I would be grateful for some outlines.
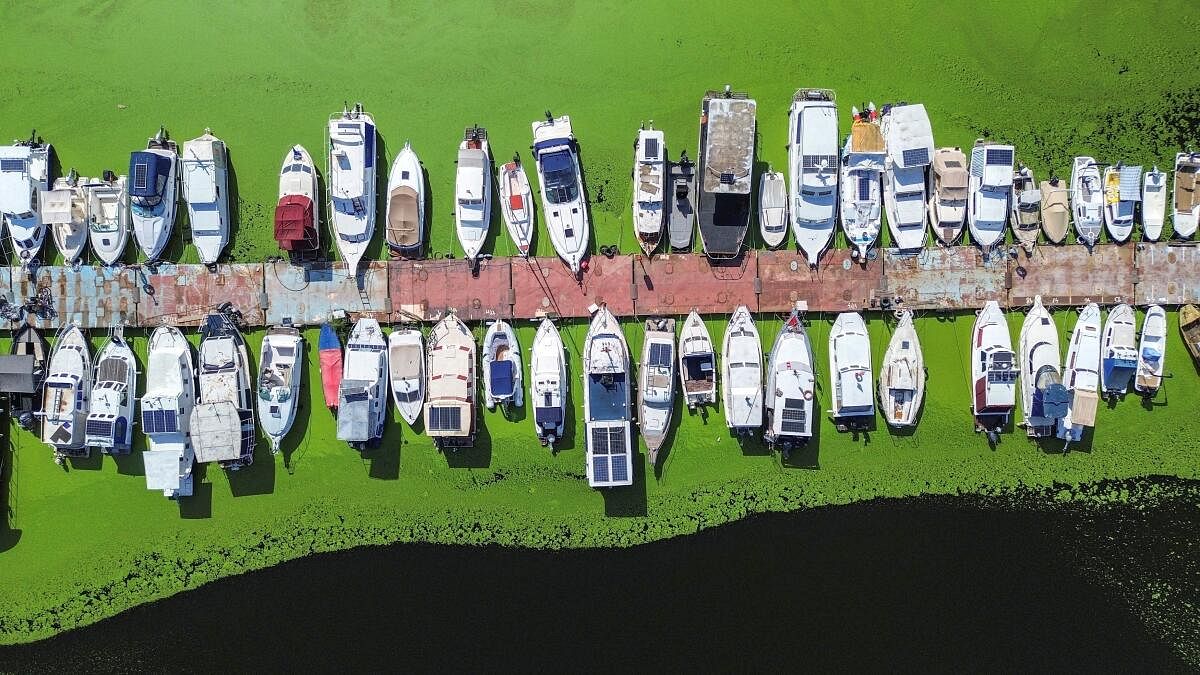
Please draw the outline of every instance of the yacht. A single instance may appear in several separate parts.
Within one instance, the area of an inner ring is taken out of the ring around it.
[[[630,400],[630,361],[627,343],[617,318],[603,304],[593,315],[583,347],[584,395],[583,409],[586,433],[585,471],[590,487],[609,487],[629,485],[633,483]]]
[[[1038,241],[1038,236],[1042,228],[1041,206],[1042,196],[1032,170],[1021,164],[1013,174],[1010,216],[1010,221],[1014,236],[1027,253],[1031,254]]]
[[[273,453],[278,453],[283,440],[290,430],[295,420],[297,408],[301,405],[300,392],[304,361],[304,340],[298,328],[288,324],[283,324],[268,329],[262,340],[258,372],[258,409],[259,423],[271,444]]]
[[[356,276],[358,266],[373,236],[376,216],[376,127],[372,115],[363,111],[362,103],[357,103],[353,109],[346,109],[332,116],[327,125],[328,145],[328,166],[325,174],[329,201],[330,227],[334,234],[337,248],[346,264],[348,276]]]
[[[1200,152],[1183,152],[1176,154],[1172,211],[1173,237],[1189,239],[1195,234],[1200,216],[1200,197],[1197,193],[1197,173],[1200,168]]]
[[[274,215],[274,236],[281,249],[287,252],[292,261],[298,261],[315,255],[320,248],[319,207],[319,191],[315,165],[309,153],[303,146],[293,145],[285,155],[280,169],[278,199]]]
[[[475,437],[476,344],[470,329],[451,311],[432,329],[427,341],[425,421],[426,432],[433,440],[435,447],[442,449],[473,446]]]
[[[885,104],[881,121],[881,129],[887,149],[883,179],[884,205],[894,248],[906,251],[921,249],[925,242],[926,210],[926,170],[933,160],[935,147],[930,122],[924,104]]]
[[[51,189],[49,177],[52,148],[33,133],[28,141],[17,142],[8,146],[0,146],[0,221],[0,226],[6,223],[13,248],[23,269],[36,257],[44,242],[45,227],[41,219],[40,206],[43,193]]]
[[[1141,202],[1141,217],[1144,239],[1150,241],[1157,241],[1161,236],[1165,219],[1166,205],[1166,173],[1154,166],[1152,170],[1145,173],[1143,179]]]
[[[665,139],[662,131],[654,129],[652,123],[650,128],[640,128],[634,145],[633,192],[633,219],[635,235],[643,252],[650,256],[660,243],[666,219],[666,197],[665,193],[666,171],[665,158],[666,154]]]
[[[898,313],[898,322],[883,358],[879,380],[879,394],[882,408],[888,425],[899,428],[915,426],[923,400],[925,384],[925,373],[922,350],[914,325],[912,311],[901,309]]]
[[[122,329],[118,327],[98,354],[95,365],[89,408],[85,426],[85,441],[88,446],[99,448],[110,454],[128,454],[131,450],[134,409],[137,387],[137,367],[133,351],[124,338]]]
[[[1167,324],[1166,312],[1161,306],[1151,305],[1146,310],[1139,346],[1137,373],[1134,383],[1135,390],[1146,397],[1153,397],[1161,386],[1165,359]]]
[[[851,257],[860,262],[865,262],[870,248],[876,244],[881,228],[882,200],[882,176],[886,158],[885,143],[881,132],[878,112],[872,102],[862,112],[856,107],[852,108],[853,125],[841,152],[840,213],[841,224],[851,248]]]
[[[344,359],[344,368],[339,390],[337,424],[337,438],[360,450],[372,447],[382,438],[387,414],[388,386],[389,381],[387,345],[378,321],[367,316],[357,320],[347,341]]]
[[[581,274],[581,264],[588,251],[590,225],[580,166],[578,148],[569,116],[554,117],[547,111],[545,120],[532,122],[533,144],[531,148],[536,161],[542,204],[542,211],[550,239],[556,252],[573,274]]]
[[[1136,318],[1132,307],[1127,304],[1119,304],[1109,311],[1107,319],[1104,323],[1101,342],[1101,363],[1100,378],[1101,392],[1106,398],[1115,399],[1122,397],[1126,394],[1138,370],[1138,360]]]
[[[759,191],[759,217],[760,233],[764,242],[768,248],[778,248],[786,240],[788,229],[788,212],[787,183],[783,174],[770,168],[760,176]]]
[[[973,240],[986,253],[998,246],[1003,246],[1006,227],[1010,212],[1013,193],[1014,146],[999,144],[978,139],[971,153],[968,196],[967,222]]]
[[[860,314],[852,311],[839,314],[832,327],[829,338],[829,358],[832,407],[831,414],[839,430],[843,430],[869,427],[874,417],[874,398],[872,390],[872,369],[870,341],[866,326]]]
[[[733,259],[741,255],[743,242],[750,222],[752,194],[751,189],[756,133],[756,102],[744,93],[732,91],[728,85],[723,92],[707,91],[701,103],[698,173],[700,181],[697,202],[697,212],[701,242],[705,253],[710,260]]]
[[[1104,218],[1105,226],[1112,241],[1122,243],[1130,238],[1133,230],[1136,205],[1141,200],[1142,180],[1142,167],[1118,165],[1106,167],[1103,173],[1104,189]]]
[[[1067,413],[1058,421],[1057,436],[1069,442],[1081,440],[1085,428],[1094,426],[1099,397],[1101,345],[1101,327],[1100,310],[1097,304],[1091,303],[1084,308],[1077,319],[1068,347],[1063,382],[1070,393]]]
[[[1058,330],[1051,315],[1044,306],[1040,295],[1035,297],[1034,305],[1030,308],[1022,325],[1019,341],[1019,361],[1023,424],[1029,437],[1039,438],[1053,436],[1057,422],[1067,413],[1069,395],[1062,382],[1062,365]]]
[[[971,384],[972,410],[976,432],[986,432],[992,445],[999,441],[999,434],[1009,419],[1015,404],[1015,391],[1018,371],[1008,327],[1003,313],[997,301],[988,301],[977,315],[972,329],[971,348]]]
[[[763,354],[759,335],[752,315],[746,305],[740,305],[734,311],[725,330],[722,346],[722,396],[723,406],[728,427],[738,435],[753,433],[763,425]]]
[[[211,129],[206,128],[203,135],[184,143],[181,161],[183,194],[186,199],[193,243],[198,252],[202,264],[211,266],[216,264],[229,241],[230,229],[228,174],[228,157],[225,142],[211,134]]]
[[[482,370],[484,383],[485,403],[490,411],[498,405],[521,407],[523,403],[522,363],[520,350],[515,331],[508,323],[502,320],[497,320],[488,327],[483,339]]]
[[[497,178],[502,216],[507,229],[519,255],[527,258],[533,253],[532,246],[536,224],[530,183],[520,160],[519,154],[514,153],[512,160],[502,165],[498,172]]]
[[[958,241],[965,223],[969,182],[966,157],[959,147],[937,148],[929,173],[927,189],[929,201],[928,212],[931,228],[940,243],[947,246],[953,245]]]
[[[419,158],[412,148],[408,141],[394,159],[389,175],[386,214],[386,242],[390,251],[402,258],[420,258],[424,246],[425,194],[425,181]]]
[[[53,184],[53,189],[43,194],[41,201],[41,221],[50,231],[56,246],[63,258],[64,264],[73,265],[80,263],[88,242],[87,205],[87,198],[84,186],[90,181],[85,178],[81,178],[72,170],[68,176],[57,178]]]
[[[540,443],[553,448],[556,441],[562,438],[564,432],[566,408],[568,396],[567,363],[563,343],[557,329],[549,319],[542,319],[534,338],[530,359],[530,393],[533,404],[533,420]]]
[[[198,382],[199,400],[190,414],[189,427],[196,461],[200,463],[216,462],[224,469],[235,471],[252,464],[256,438],[248,352],[243,337],[229,315],[222,312],[213,312],[208,315],[200,331],[201,337],[198,362]]]
[[[1091,156],[1074,157],[1071,181],[1071,199],[1072,215],[1077,235],[1081,243],[1091,249],[1099,240],[1103,223],[1103,192],[1100,172],[1095,160]]]
[[[807,88],[795,91],[789,110],[788,167],[790,178],[788,188],[792,232],[800,249],[812,267],[816,266],[822,253],[830,244],[836,226],[839,168],[838,121],[835,94],[832,90]]]
[[[94,180],[85,185],[87,222],[92,251],[105,265],[112,266],[119,262],[124,252],[128,239],[130,215],[126,176],[118,176],[107,170],[103,178]]]
[[[193,468],[195,457],[190,431],[190,417],[196,402],[196,379],[192,347],[179,329],[169,326],[160,326],[154,330],[149,339],[148,348],[146,390],[140,401],[141,430],[147,437],[148,447],[142,454],[147,488],[162,492],[166,497],[173,498],[191,496],[193,492]]]
[[[148,140],[146,150],[131,153],[128,190],[130,202],[132,227],[135,241],[150,263],[158,262],[172,235],[177,209],[179,173],[179,161],[177,144],[167,136],[165,128],[160,128],[157,134]]]
[[[674,406],[674,378],[676,342],[675,333],[675,320],[668,318],[651,318],[644,322],[644,335],[641,361],[639,369],[638,407],[640,432],[646,444],[650,466],[656,466],[658,453],[668,434]]]
[[[388,340],[388,365],[393,399],[401,415],[410,426],[415,425],[417,420],[421,415],[424,404],[425,378],[424,366],[425,356],[425,349],[423,336],[419,326],[397,328],[390,333]]]
[[[85,441],[85,425],[89,407],[89,396],[92,386],[92,360],[87,339],[80,327],[72,323],[66,323],[58,332],[46,371],[47,375],[44,385],[41,409],[42,421],[42,441],[54,449],[55,461],[61,464],[66,457],[88,457],[91,451]]]
[[[813,435],[815,383],[815,376],[811,345],[801,318],[804,307],[802,302],[791,313],[774,342],[768,361],[765,404],[766,412],[766,429],[763,440],[771,447],[779,447],[786,458],[792,448],[806,444]]]
[[[454,215],[458,241],[463,248],[465,258],[469,261],[473,268],[477,267],[479,258],[490,228],[491,214],[492,164],[486,129],[476,125],[466,129],[458,150],[455,190],[456,198]]]

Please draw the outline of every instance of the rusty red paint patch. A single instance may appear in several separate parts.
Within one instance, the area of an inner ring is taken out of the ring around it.
[[[1078,306],[1094,302],[1102,304],[1114,304],[1133,301],[1134,289],[1134,245],[1111,245],[1095,247],[1091,253],[1083,245],[1063,245],[1059,246],[1037,246],[1029,257],[1023,254],[1009,262],[1009,307],[1022,307],[1031,305],[1035,296],[1041,295],[1044,304],[1051,306]]]
[[[1137,273],[1135,291],[1136,305],[1161,304],[1200,303],[1200,249],[1193,243],[1146,243],[1138,246],[1134,254]]]
[[[981,308],[987,301],[995,300],[1007,305],[1007,291],[1005,285],[1007,265],[1003,259],[985,261],[979,249],[971,246],[925,249],[916,255],[900,255],[890,251],[884,253],[884,277],[888,297],[901,299],[906,307],[915,310],[948,310]]]
[[[810,311],[855,311],[872,307],[883,286],[883,261],[880,257],[862,264],[850,259],[850,250],[828,250],[822,257],[818,269],[811,270],[804,255],[792,251],[758,251],[758,274],[761,281],[761,293],[759,297],[759,310],[767,312],[789,312],[796,301],[806,301]]]
[[[416,261],[401,260],[388,262],[388,285],[393,321],[410,320],[439,321],[448,310],[454,310],[461,319],[476,321],[512,317],[510,299],[511,285],[510,263],[507,257],[481,261],[478,276],[472,275],[467,260],[457,259]]]
[[[588,307],[593,304],[605,304],[618,316],[632,315],[634,310],[631,288],[633,262],[631,256],[618,256],[610,259],[602,256],[594,256],[588,259],[589,267],[579,281],[558,258],[532,258],[527,260],[518,258],[511,259],[511,282],[514,294],[513,315],[518,318],[559,317],[589,317]]]
[[[139,300],[139,287],[134,270],[91,266],[69,267],[40,267],[32,281],[20,269],[11,269],[4,277],[12,281],[12,299],[18,304],[49,289],[54,314],[46,318],[30,317],[31,323],[38,328],[56,329],[65,323],[72,322],[84,328],[104,328],[119,325],[135,325],[137,321],[137,308]]]
[[[242,313],[247,323],[253,326],[265,325],[264,271],[262,264],[222,264],[212,273],[202,265],[160,265],[154,273],[138,272],[142,292],[137,307],[138,325],[150,327],[166,324],[178,326],[199,326],[207,314],[223,303],[228,302]]]
[[[750,251],[736,260],[727,262],[711,262],[704,255],[688,254],[668,254],[649,257],[638,255],[632,259],[634,285],[637,293],[634,303],[636,314],[643,316],[677,314],[688,314],[693,308],[703,314],[729,314],[739,305],[746,304],[753,312],[759,308],[754,286],[757,275],[757,257],[755,251]]]

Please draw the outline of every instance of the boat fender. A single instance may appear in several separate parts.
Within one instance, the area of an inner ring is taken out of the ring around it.
[[[855,376],[856,381],[861,382],[862,382],[864,375],[863,376],[863,371],[859,370],[860,371],[856,371]]]
[[[810,402],[813,398],[813,390],[805,390],[803,393],[803,399]]]

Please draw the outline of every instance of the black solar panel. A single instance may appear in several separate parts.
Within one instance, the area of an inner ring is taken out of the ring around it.
[[[1009,165],[1013,164],[1013,160],[1014,154],[1012,149],[988,149],[986,152],[986,164],[991,165]]]
[[[142,410],[142,422],[143,432],[147,434],[178,432],[177,412],[173,410]]]
[[[921,164],[928,164],[930,160],[927,148],[904,150],[902,154],[905,167]]]
[[[7,172],[23,172],[25,168],[25,161],[18,159],[0,159],[0,171]]]
[[[837,157],[834,155],[804,155],[802,159],[802,168],[807,173],[818,172],[822,170],[828,170],[837,166]]]
[[[659,157],[659,144],[657,138],[647,138],[645,141],[645,145],[646,155],[648,158],[655,159]]]
[[[858,184],[858,201],[866,201],[870,199],[871,184],[869,180],[865,179],[859,179]]]
[[[804,433],[806,426],[806,415],[804,410],[795,408],[785,407],[781,412],[781,430],[785,433]]]
[[[624,481],[628,480],[628,467],[625,455],[615,455],[611,457],[611,477],[613,482]]]
[[[649,366],[658,366],[669,367],[672,359],[671,350],[671,346],[667,344],[650,344]]]
[[[596,482],[609,482],[609,470],[608,457],[598,457],[593,457],[593,480]]]
[[[625,446],[625,429],[622,427],[612,427],[608,429],[609,433],[609,452],[612,454],[620,454],[624,452]]]
[[[458,407],[431,407],[429,411],[429,427],[432,430],[447,431],[456,431],[461,429],[461,409]]]
[[[803,408],[804,402],[799,399],[785,398],[784,404],[785,408],[793,408],[791,409],[799,408]]]
[[[148,165],[140,162],[134,165],[134,174],[133,178],[134,188],[138,190],[144,190],[148,188]]]
[[[112,437],[113,422],[108,420],[87,420],[85,426],[85,434],[93,436],[101,436]]]
[[[609,436],[607,428],[594,428],[591,430],[592,450],[593,454],[609,454]]]

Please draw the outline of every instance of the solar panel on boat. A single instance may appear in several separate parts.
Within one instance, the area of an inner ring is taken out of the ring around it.
[[[140,190],[144,190],[148,188],[148,164],[139,162],[134,165],[134,174],[133,178],[134,188]]]
[[[669,367],[671,362],[671,346],[667,344],[654,344],[650,345],[649,366],[656,366]]]
[[[431,407],[429,411],[429,428],[432,430],[450,431],[459,430],[461,427],[461,409],[457,407]]]
[[[608,457],[593,457],[593,480],[596,482],[609,482],[609,468]]]
[[[93,436],[99,436],[112,437],[113,422],[108,420],[87,420],[85,424],[85,434]]]
[[[607,428],[594,428],[591,430],[592,450],[593,454],[609,454],[609,436]]]
[[[23,172],[25,168],[25,161],[18,159],[0,159],[0,171],[7,172]]]
[[[801,408],[785,407],[781,412],[781,431],[785,433],[801,433],[805,432],[806,423],[806,416],[805,411]]]
[[[628,480],[628,467],[626,457],[622,455],[616,455],[611,457],[611,476],[613,482]]]
[[[858,200],[862,201],[866,201],[870,199],[871,186],[869,180],[865,179],[859,179],[858,184]]]
[[[802,158],[802,168],[805,173],[813,173],[830,169],[837,166],[837,157],[834,155],[804,155]]]
[[[171,433],[179,431],[178,424],[177,414],[175,410],[142,410],[142,427],[144,432],[148,434],[163,433]]]
[[[1013,150],[1009,149],[987,149],[985,162],[989,165],[1012,165],[1014,156]]]
[[[645,153],[648,158],[655,159],[659,157],[659,144],[657,138],[647,138],[645,141]]]
[[[927,147],[914,149],[904,150],[902,153],[904,164],[907,167],[922,164],[928,164],[930,160]]]

